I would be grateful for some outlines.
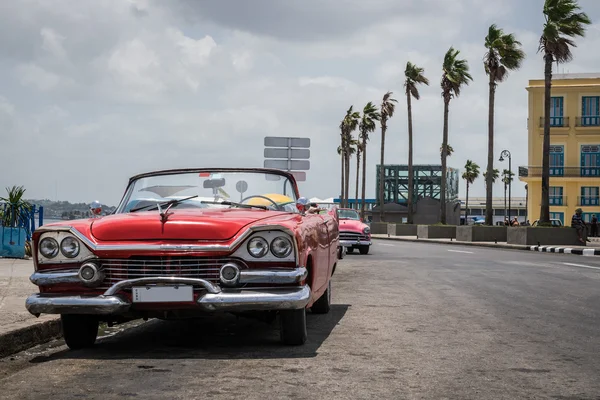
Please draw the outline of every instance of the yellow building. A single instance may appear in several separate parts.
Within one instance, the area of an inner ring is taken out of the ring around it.
[[[600,220],[600,73],[596,74],[560,74],[553,76],[552,97],[550,116],[550,217],[562,220],[564,224],[569,225],[571,217],[577,208],[582,208],[584,220],[589,221],[594,213]],[[541,201],[541,181],[543,145],[544,105],[544,80],[529,80],[528,93],[528,167],[519,167],[519,179],[528,184],[528,217],[532,222],[539,218]]]

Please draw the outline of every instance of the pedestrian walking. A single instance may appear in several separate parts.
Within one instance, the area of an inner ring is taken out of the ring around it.
[[[591,230],[590,235],[592,237],[598,237],[598,220],[595,214],[593,214],[590,223]]]

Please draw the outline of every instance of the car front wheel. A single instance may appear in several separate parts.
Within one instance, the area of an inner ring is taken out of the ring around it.
[[[63,314],[61,317],[62,327],[64,339],[68,347],[73,350],[89,347],[93,346],[97,338],[99,323],[98,319],[91,315],[67,315]]]
[[[326,290],[323,294],[311,307],[311,311],[316,314],[325,314],[330,311],[331,299],[331,279]]]
[[[280,333],[282,342],[287,345],[300,345],[304,344],[307,338],[306,317],[306,308],[301,309],[280,311]]]
[[[359,249],[359,251],[361,255],[365,255],[369,253],[369,250],[370,246],[360,246]]]

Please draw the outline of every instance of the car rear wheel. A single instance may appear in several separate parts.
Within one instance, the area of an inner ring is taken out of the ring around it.
[[[354,249],[353,247],[347,247],[347,254],[349,254],[353,253]]]
[[[361,255],[365,255],[369,253],[369,250],[370,246],[360,246],[359,249],[359,251]]]
[[[331,299],[331,280],[330,280],[327,288],[323,295],[315,302],[311,308],[311,311],[316,314],[326,314],[330,311]]]
[[[63,314],[61,317],[62,327],[64,339],[68,347],[74,350],[93,346],[97,338],[99,323],[98,319],[91,315],[69,315]]]
[[[280,311],[280,333],[282,342],[287,345],[300,345],[304,344],[307,338],[306,319],[306,308],[301,309]]]

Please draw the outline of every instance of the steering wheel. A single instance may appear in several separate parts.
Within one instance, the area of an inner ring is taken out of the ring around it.
[[[261,198],[267,200],[273,204],[276,210],[280,210],[280,208],[278,204],[276,202],[269,198],[265,196],[259,195],[251,195],[253,196],[249,196],[243,199],[242,199],[240,203],[244,203],[244,201],[245,201],[252,198]]]

